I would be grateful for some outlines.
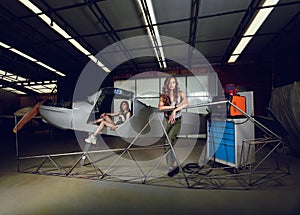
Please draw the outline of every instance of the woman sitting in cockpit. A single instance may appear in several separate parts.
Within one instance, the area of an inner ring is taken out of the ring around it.
[[[100,118],[91,123],[93,123],[95,124],[100,122],[100,124],[97,129],[94,133],[90,133],[88,137],[85,140],[86,143],[96,144],[97,138],[96,136],[105,128],[103,127],[108,127],[112,130],[114,130],[117,128],[127,120],[130,118],[131,114],[129,106],[129,103],[126,101],[122,101],[120,105],[120,110],[119,112],[111,113],[105,113],[101,114]],[[112,121],[112,116],[117,116],[120,118],[119,119],[115,124],[113,120]]]

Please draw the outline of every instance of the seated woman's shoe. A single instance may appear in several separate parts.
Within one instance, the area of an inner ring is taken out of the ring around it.
[[[97,138],[92,134],[91,133],[88,137],[88,138],[85,139],[85,142],[91,144],[96,144]]]

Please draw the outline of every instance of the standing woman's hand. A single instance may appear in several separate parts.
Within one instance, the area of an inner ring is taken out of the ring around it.
[[[169,118],[168,122],[172,124],[175,122],[176,111],[174,110],[173,110],[169,117]]]

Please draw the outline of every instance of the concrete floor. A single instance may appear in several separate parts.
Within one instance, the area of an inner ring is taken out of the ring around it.
[[[95,180],[21,173],[17,171],[16,153],[14,136],[11,135],[5,138],[1,138],[0,187],[0,215],[21,214],[44,214],[132,214],[200,214],[270,214],[300,214],[300,159],[288,154],[291,171],[291,175],[283,178],[279,181],[271,182],[250,190],[228,189],[191,189],[174,187],[156,186],[149,184],[141,184],[121,182],[114,182],[103,180]],[[72,134],[57,138],[39,134],[40,135],[28,137],[33,139],[29,146],[26,141],[20,140],[19,154],[35,154],[37,148],[41,154],[50,150],[73,148],[77,151],[78,147],[71,144],[74,143]]]

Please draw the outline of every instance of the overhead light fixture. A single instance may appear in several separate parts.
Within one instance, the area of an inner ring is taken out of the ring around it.
[[[55,22],[50,17],[45,14],[36,6],[29,0],[19,0],[19,2],[21,2],[23,4],[33,12],[39,16],[48,26],[54,30],[63,37],[69,42],[77,49],[81,52],[86,56],[90,58],[92,58],[89,56],[93,56],[93,58],[95,58],[98,60],[92,61],[95,63],[98,65],[100,65],[96,62],[100,62],[103,65],[100,61],[81,45],[80,43],[73,38],[64,30]],[[103,66],[102,69],[106,68],[105,69],[106,72],[110,72],[109,68]]]
[[[4,80],[8,82],[15,83],[19,86],[23,86],[28,89],[34,91],[38,93],[50,93],[53,88],[56,87],[57,80],[47,81],[42,81],[34,82],[32,81],[28,83],[29,80],[25,78],[3,70],[0,70],[0,80]],[[2,89],[15,93],[20,94],[27,94],[25,93],[17,93],[18,90],[12,88],[6,87],[1,86]]]
[[[155,54],[161,68],[167,68],[167,64],[166,63],[164,54],[160,37],[160,35],[157,24],[156,17],[154,12],[153,5],[151,0],[146,0],[143,2],[147,5],[144,6],[148,9],[149,15],[150,17],[147,16],[146,11],[144,11],[143,3],[141,2],[144,0],[138,0],[138,2],[140,9],[142,12],[144,21],[147,26],[146,28],[149,36],[150,36],[151,41],[154,48]],[[151,32],[151,29],[152,27],[154,32]],[[155,39],[157,43],[156,45],[154,39]],[[157,50],[156,47],[158,47],[159,51]],[[160,56],[159,54],[160,52]]]
[[[232,53],[231,57],[229,58],[228,63],[233,63],[237,60],[239,56],[243,51],[247,45],[251,40],[257,31],[272,11],[277,3],[280,1],[278,0],[265,0],[265,1],[262,6],[262,7],[258,12],[243,35],[240,41]]]
[[[92,54],[87,50],[78,42],[74,39],[69,39],[68,41],[81,52],[87,56]]]
[[[12,73],[10,73],[6,71],[0,70],[0,80],[4,80],[10,82],[14,82],[27,81],[27,79],[20,76],[18,76]]]
[[[26,93],[22,91],[9,87],[4,87],[6,88],[0,88],[6,91],[21,95],[26,95]]]
[[[231,55],[228,61],[228,63],[234,63],[237,59],[239,55]]]
[[[37,60],[22,52],[14,48],[10,48],[9,50],[27,59],[31,61],[36,62]]]
[[[110,72],[110,69],[108,68],[98,60],[95,56],[91,55],[87,56],[96,64],[100,67],[106,72]]]
[[[252,39],[252,35],[251,37],[245,37],[241,38],[240,42],[239,43],[235,49],[232,54],[235,55],[240,55],[244,49],[250,41]]]
[[[10,46],[4,43],[3,44],[0,40],[0,46],[1,46],[7,49],[12,48]]]
[[[38,64],[43,67],[61,76],[66,76],[65,74],[45,64],[40,61],[39,61],[36,59],[22,52],[17,49],[10,46],[2,42],[0,42],[0,46],[1,46],[15,53],[16,54],[20,55],[20,56],[29,60],[37,64]]]
[[[40,85],[33,85],[23,86],[28,89],[36,92],[40,94],[47,93],[52,93],[50,92],[54,91],[52,90],[58,86],[55,84],[42,84],[44,85],[38,84]]]

